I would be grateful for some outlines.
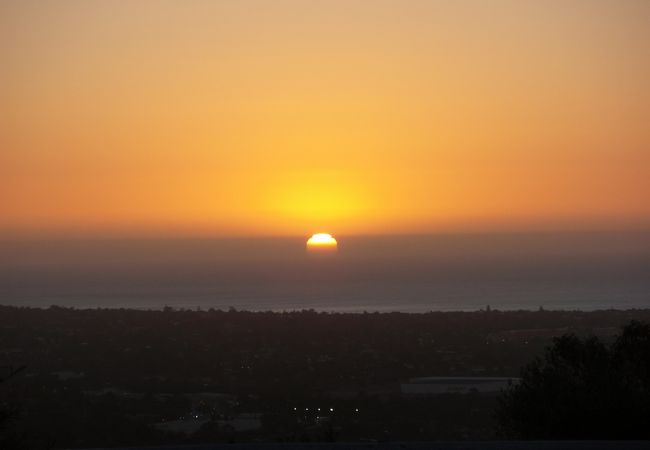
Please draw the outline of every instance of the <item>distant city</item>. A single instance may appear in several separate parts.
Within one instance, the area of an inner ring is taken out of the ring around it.
[[[0,366],[25,367],[8,381],[7,400],[22,410],[16,422],[34,448],[55,442],[57,447],[97,447],[215,442],[402,441],[497,439],[494,414],[498,394],[520,377],[520,369],[556,337],[572,332],[582,336],[595,335],[610,343],[620,331],[620,326],[633,319],[650,320],[650,310],[581,312],[533,311],[504,312],[493,309],[470,313],[457,312],[420,314],[348,314],[307,311],[288,313],[263,313],[211,310],[207,311],[90,309],[79,310],[57,307],[34,309],[2,306],[0,310]]]

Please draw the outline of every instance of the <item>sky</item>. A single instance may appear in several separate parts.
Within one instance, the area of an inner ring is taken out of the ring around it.
[[[393,234],[501,230],[648,228],[650,213],[650,1],[509,1],[368,1],[344,0],[314,1],[22,1],[0,1],[0,236],[284,236],[328,232],[336,234]]]

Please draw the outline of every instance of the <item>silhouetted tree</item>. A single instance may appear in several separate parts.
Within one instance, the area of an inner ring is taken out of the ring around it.
[[[523,368],[520,382],[511,384],[500,397],[496,414],[500,433],[507,437],[526,439],[650,439],[650,429],[647,425],[647,418],[650,411],[650,325],[638,322],[630,322],[610,347],[594,337],[581,339],[574,335],[566,335],[555,339],[553,345],[545,350],[545,354]]]

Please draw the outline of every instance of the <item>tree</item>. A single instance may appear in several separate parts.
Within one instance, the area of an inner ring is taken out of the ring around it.
[[[500,396],[496,414],[500,434],[506,437],[527,439],[650,439],[650,429],[645,422],[650,412],[650,325],[638,322],[632,322],[625,327],[612,345],[608,346],[595,337],[581,339],[574,335],[567,335],[554,339],[553,345],[547,349],[542,357],[538,357],[522,369],[520,382],[511,384]]]

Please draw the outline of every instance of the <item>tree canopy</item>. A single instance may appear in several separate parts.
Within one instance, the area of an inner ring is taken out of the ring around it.
[[[633,321],[623,328],[622,332],[612,344],[608,345],[595,337],[581,339],[575,335],[565,335],[556,339],[541,357],[537,358],[523,368],[520,381],[512,384],[501,395],[496,414],[500,433],[507,437],[526,439],[650,439],[650,428],[646,423],[650,413],[650,324]]]

